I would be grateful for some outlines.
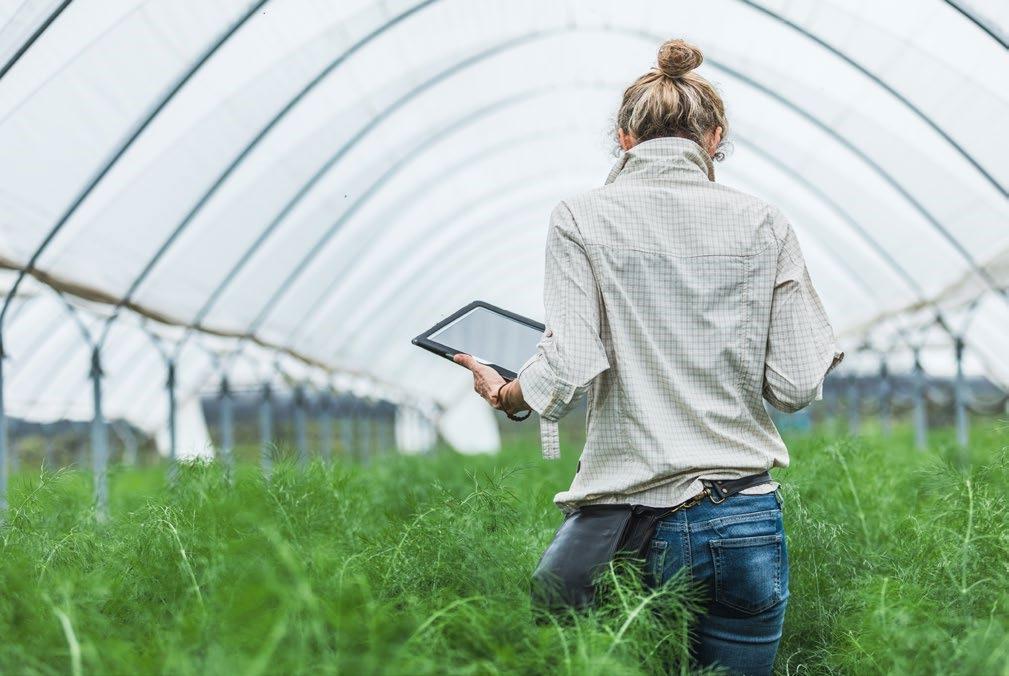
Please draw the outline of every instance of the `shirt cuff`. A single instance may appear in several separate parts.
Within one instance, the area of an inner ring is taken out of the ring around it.
[[[522,368],[518,375],[523,397],[528,405],[543,418],[552,421],[558,420],[563,414],[565,405],[567,401],[564,395],[573,389],[558,378],[541,353],[528,361]]]
[[[831,355],[831,361],[826,370],[818,386],[815,398],[813,398],[817,401],[823,400],[823,389],[826,377],[835,367],[843,361],[845,354],[843,351],[838,350],[835,345]]]

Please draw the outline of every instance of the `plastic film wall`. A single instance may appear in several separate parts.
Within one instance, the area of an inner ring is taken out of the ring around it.
[[[474,297],[541,318],[543,248],[549,211],[558,200],[601,183],[613,158],[612,121],[623,87],[653,64],[657,45],[668,37],[685,36],[706,51],[701,72],[720,87],[729,107],[733,152],[717,169],[718,180],[778,203],[795,225],[816,283],[847,350],[888,354],[896,365],[916,354],[931,374],[953,374],[960,339],[964,369],[1009,386],[1009,159],[1008,4],[996,0],[808,1],[528,0],[173,0],[6,0],[0,6],[0,257],[6,294],[0,329],[5,357],[4,402],[8,414],[37,420],[92,417],[91,369],[101,368],[108,417],[123,418],[163,438],[167,368],[175,374],[180,452],[198,454],[209,446],[198,398],[221,381],[254,384],[282,376],[401,403],[417,415],[440,419],[443,437],[462,449],[489,450],[499,442],[489,410],[474,405],[467,374],[418,351],[408,339]],[[844,365],[851,370],[875,368],[871,360],[854,358]]]

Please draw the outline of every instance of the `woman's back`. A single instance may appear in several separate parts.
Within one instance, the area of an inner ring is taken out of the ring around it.
[[[790,228],[779,212],[759,199],[713,182],[710,156],[692,140],[663,137],[636,145],[621,158],[606,186],[567,201],[555,211],[552,229],[568,245],[580,248],[547,264],[549,316],[565,316],[553,333],[587,337],[588,345],[565,344],[565,363],[574,382],[606,362],[589,389],[587,441],[571,490],[557,495],[557,503],[567,507],[590,502],[621,502],[634,493],[634,503],[657,506],[675,504],[701,491],[699,478],[736,478],[787,464],[787,452],[764,408],[765,369],[774,290],[782,281],[782,267],[805,271]],[[790,351],[789,384],[777,394],[776,405],[799,408],[813,398],[825,367],[795,368],[794,356],[810,353],[806,338],[822,334],[823,352],[833,358],[833,339],[821,308],[802,308],[813,311],[797,336],[785,335],[773,347]],[[549,293],[580,277],[579,292],[564,297]],[[578,323],[598,322],[597,331],[579,331]],[[809,282],[797,274],[796,285]]]

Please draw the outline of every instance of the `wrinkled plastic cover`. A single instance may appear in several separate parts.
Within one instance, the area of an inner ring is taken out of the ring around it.
[[[282,372],[331,388],[333,373],[345,373],[420,411],[446,410],[441,432],[457,446],[494,447],[493,417],[475,414],[467,373],[409,345],[410,337],[477,297],[540,319],[546,217],[557,200],[600,184],[613,158],[612,121],[623,87],[654,63],[656,46],[668,37],[683,36],[705,49],[702,73],[720,88],[728,105],[734,151],[717,169],[718,180],[764,197],[784,209],[798,233],[816,283],[845,347],[890,351],[893,363],[908,363],[908,346],[922,343],[930,373],[953,372],[952,331],[965,337],[968,369],[1009,385],[1009,300],[993,288],[1009,286],[1009,78],[1009,4],[995,0],[853,3],[839,0],[571,1],[496,0],[270,1],[257,8],[249,0],[106,1],[7,0],[0,10],[0,220],[0,258],[7,290],[30,259],[48,286],[28,281],[11,301],[3,327],[7,411],[35,419],[90,416],[90,341],[101,341],[108,415],[124,417],[153,432],[165,428],[165,363],[153,333],[176,355],[183,408],[228,373],[233,384],[251,387]],[[400,437],[421,446],[430,432],[406,414],[398,424]],[[200,417],[186,414],[187,445],[207,442]],[[131,308],[109,321],[120,301]],[[848,369],[875,368],[853,358]]]

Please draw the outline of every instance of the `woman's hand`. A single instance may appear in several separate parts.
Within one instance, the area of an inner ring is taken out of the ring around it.
[[[522,395],[521,386],[517,380],[508,382],[494,369],[478,361],[468,354],[459,353],[452,359],[457,363],[466,367],[473,373],[474,381],[474,390],[490,404],[493,408],[505,411],[511,418],[516,411],[530,410]]]
[[[502,408],[498,393],[501,387],[506,381],[498,372],[489,366],[481,363],[468,354],[459,353],[454,356],[453,361],[471,370],[474,380],[474,390],[490,404],[493,408],[498,409]]]

